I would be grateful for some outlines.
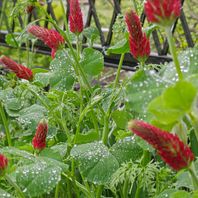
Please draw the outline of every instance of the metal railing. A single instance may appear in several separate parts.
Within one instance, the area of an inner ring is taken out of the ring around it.
[[[111,45],[113,34],[113,26],[116,20],[116,17],[122,12],[121,7],[121,0],[111,0],[113,4],[113,10],[109,27],[108,26],[108,31],[106,37],[102,29],[103,29],[97,11],[96,7],[95,0],[85,0],[84,2],[87,7],[86,19],[84,23],[84,27],[89,27],[93,21],[100,34],[100,45],[95,46],[95,48],[103,52]],[[150,57],[149,57],[147,62],[150,63],[158,64],[171,61],[171,57],[168,54],[169,46],[166,38],[163,38],[164,42],[160,41],[159,33],[156,29],[152,33],[152,37],[155,49],[157,53],[151,53]],[[181,21],[181,25],[183,29],[185,38],[188,45],[188,47],[193,47],[194,43],[192,37],[185,15],[184,11],[182,10],[180,18],[176,21],[172,28],[172,33],[174,34],[179,20]],[[4,21],[7,29],[6,31],[0,31],[0,45],[8,47],[6,43],[5,38],[6,34],[11,32],[15,33],[15,21],[12,22],[11,25]],[[105,60],[105,66],[117,67],[119,61],[120,55],[108,55],[104,54]],[[127,54],[124,61],[123,68],[127,70],[133,70],[137,63],[130,54]],[[48,14],[50,14],[53,19],[56,20],[56,14],[53,8],[53,0],[46,0],[47,7],[46,7]],[[46,54],[50,54],[50,50],[43,45],[37,44],[36,47],[38,53]],[[28,17],[28,22],[38,19],[37,9],[34,9],[32,13]],[[7,18],[6,13],[2,9],[3,1],[7,0],[0,0],[0,9],[3,16],[2,18]],[[69,0],[64,0],[66,8],[66,15],[69,16]],[[21,16],[18,16],[18,21],[21,27],[24,28],[24,22]],[[144,12],[142,12],[141,17],[141,21],[143,26],[144,26],[146,19]],[[17,0],[9,0],[12,1],[12,7],[16,6]],[[45,22],[45,27],[48,27],[48,21]],[[86,46],[86,38],[83,41]],[[25,45],[21,47],[25,49]],[[182,5],[185,1],[183,0]],[[1,20],[0,24],[2,24]],[[36,23],[39,24],[39,22]]]

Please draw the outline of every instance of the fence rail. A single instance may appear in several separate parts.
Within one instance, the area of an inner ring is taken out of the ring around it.
[[[91,26],[91,23],[93,20],[99,32],[100,36],[100,45],[95,45],[94,47],[104,53],[104,50],[108,48],[111,44],[113,35],[113,26],[119,13],[122,13],[121,4],[121,0],[111,0],[113,7],[113,12],[107,34],[107,37],[102,30],[103,28],[101,24],[100,19],[98,15],[96,7],[95,0],[87,0],[83,2],[88,6],[87,16],[83,26],[87,27]],[[152,53],[147,62],[150,63],[158,64],[171,61],[171,57],[167,54],[169,49],[167,40],[165,37],[163,44],[160,40],[159,32],[155,29],[152,33],[152,37],[155,48],[156,53]],[[188,45],[188,47],[193,47],[194,43],[192,37],[185,15],[184,11],[182,10],[180,18],[176,21],[172,28],[172,33],[174,34],[178,24],[179,19],[181,21],[181,25],[183,29],[185,38]],[[5,20],[4,20],[7,30],[5,31],[0,30],[0,45],[4,46],[9,47],[6,43],[5,38],[6,34],[11,32],[15,33],[16,25],[14,20],[11,25]],[[136,60],[128,53],[125,57],[124,64],[123,68],[127,70],[134,70],[134,68],[137,64]],[[108,56],[104,54],[105,58],[105,65],[112,67],[117,67],[120,55],[110,55]],[[56,14],[53,8],[53,0],[46,0],[46,10],[51,17],[56,21]],[[36,49],[38,53],[46,54],[46,55],[50,54],[50,49],[40,44],[36,44]],[[28,22],[34,21],[34,20],[38,19],[37,9],[34,9],[32,13],[28,17]],[[4,11],[2,7],[5,0],[0,0],[0,7],[2,19],[6,19],[8,17]],[[66,13],[67,17],[69,14],[69,0],[64,0]],[[20,25],[23,30],[24,27],[24,22],[21,16],[18,16],[18,20]],[[143,11],[141,17],[141,21],[143,26],[145,25],[146,17]],[[17,0],[13,0],[12,6],[14,7],[16,6]],[[48,21],[45,22],[45,27],[48,27]],[[84,38],[84,47],[86,47],[86,41]],[[2,24],[2,21],[0,21],[0,29]],[[25,46],[22,46],[22,49],[25,49]],[[185,1],[183,0],[182,5]],[[36,23],[39,24],[39,22]]]

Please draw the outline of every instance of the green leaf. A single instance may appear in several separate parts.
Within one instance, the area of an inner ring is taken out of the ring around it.
[[[26,126],[29,126],[30,124],[34,126],[34,128],[35,128],[39,121],[44,118],[46,113],[47,113],[47,110],[42,106],[35,104],[31,106],[24,109],[19,112],[20,115],[17,119],[20,123]]]
[[[96,38],[97,40],[97,37],[101,36],[100,35],[98,29],[94,27],[88,27],[83,30],[83,34],[86,38],[91,40],[92,44]]]
[[[95,130],[91,130],[86,133],[82,134],[83,133],[77,134],[76,139],[76,144],[83,144],[99,140],[99,135]]]
[[[127,112],[122,110],[117,110],[112,113],[112,117],[116,124],[118,128],[123,129],[125,129],[127,126],[127,124],[129,120],[128,116],[129,117]]]
[[[65,50],[57,51],[56,56],[50,64],[50,71],[51,69],[50,76],[50,80],[49,78],[50,86],[55,89],[62,91],[71,89],[73,85],[75,80],[75,76],[72,65],[73,63],[71,58],[69,49]]]
[[[56,151],[51,149],[52,148],[46,148],[42,150],[39,155],[41,157],[45,157],[54,159],[60,161],[62,160],[62,158],[59,153],[59,152]]]
[[[16,181],[17,183],[21,188],[26,196],[35,197],[35,196],[39,196],[45,193],[48,193],[53,190],[58,183],[61,179],[61,173],[62,169],[58,166],[46,163],[45,161],[39,161],[39,159],[36,163],[28,165],[21,167],[16,170]]]
[[[35,160],[35,156],[32,154],[23,150],[17,149],[19,148],[11,147],[3,147],[5,148],[0,148],[0,153],[2,153],[6,155],[10,155],[13,157],[11,158],[16,158],[21,157],[28,160],[33,161]]]
[[[16,36],[12,34],[7,34],[5,39],[7,44],[12,47],[17,48],[18,47],[18,43],[16,39]]]
[[[189,82],[185,81],[179,81],[174,85],[170,87],[167,88],[162,94],[162,95],[156,98],[149,104],[148,109],[155,117],[156,120],[163,124],[168,124],[173,123],[177,121],[183,117],[184,115],[190,111],[194,101],[196,94],[196,90],[194,86]]]
[[[141,70],[137,72],[136,72],[131,79],[126,88],[126,96],[128,101],[127,104],[127,110],[132,111],[135,119],[140,119],[149,120],[149,112],[147,111],[147,107],[151,100],[160,95],[164,89],[164,87],[168,84],[164,82],[159,78],[159,77],[152,72],[151,73],[146,71]]]
[[[107,55],[114,54],[120,54],[129,52],[130,48],[129,50],[129,43],[127,39],[123,39],[123,40],[116,42],[117,43],[113,46],[109,47],[107,51]]]
[[[82,174],[87,180],[96,184],[105,184],[109,182],[113,173],[118,169],[119,165],[119,164],[115,157],[109,152],[107,147],[101,143],[99,142],[94,142],[92,143],[84,144],[77,146],[73,147],[71,151],[71,156],[76,160],[79,162],[80,171]]]
[[[190,194],[188,192],[181,190],[176,192],[175,192],[171,194],[170,198],[182,198],[180,197],[185,198],[191,198]]]
[[[59,154],[62,158],[66,155],[67,151],[67,143],[60,143],[58,144],[57,144],[51,147],[51,151],[52,150],[59,153]]]
[[[102,54],[102,53],[97,50],[90,48],[86,48],[83,50],[81,62],[80,63],[85,72],[86,73],[92,76],[99,75],[103,69],[104,67],[104,58]]]
[[[156,198],[170,198],[171,194],[175,192],[177,192],[177,190],[175,189],[168,189],[159,194]]]
[[[13,196],[4,190],[0,188],[0,192],[1,198],[14,198],[14,196]]]
[[[190,178],[189,172],[185,171],[186,172],[182,172],[178,173],[177,178],[176,187],[179,188],[188,188],[192,190],[194,189],[191,177]]]
[[[53,75],[49,72],[47,73],[36,73],[34,77],[34,82],[36,83],[40,83],[43,87],[48,85],[50,81],[50,77]]]
[[[112,154],[118,161],[120,165],[125,162],[127,162],[131,160],[134,162],[139,159],[140,159],[143,153],[143,149],[137,144],[136,140],[132,137],[128,137],[116,143],[111,147],[110,151]]]
[[[48,73],[49,71],[49,70],[42,68],[33,68],[32,71],[34,75],[40,73]]]

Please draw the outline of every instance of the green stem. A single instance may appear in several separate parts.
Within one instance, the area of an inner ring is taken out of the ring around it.
[[[59,198],[59,192],[60,186],[60,182],[56,185],[55,194],[55,198]]]
[[[172,34],[170,27],[169,27],[165,29],[166,31],[167,36],[170,49],[170,51],[172,55],[173,60],[175,65],[179,80],[182,80],[183,79],[183,75],[181,70],[180,65],[177,54],[174,40]]]
[[[124,182],[123,191],[123,197],[126,198],[128,197],[128,190],[129,184],[129,180],[127,177]]]
[[[25,195],[24,194],[19,187],[13,180],[12,182],[12,180],[7,174],[4,176],[5,178],[12,187],[14,187],[17,192],[19,198],[25,198]]]
[[[99,186],[98,187],[96,193],[96,198],[101,198],[102,193],[103,189],[103,186],[101,185]]]
[[[10,132],[8,123],[5,113],[2,103],[0,101],[0,113],[2,120],[5,130],[7,140],[8,144],[8,146],[12,146],[12,144]]]
[[[120,73],[124,59],[125,53],[121,54],[121,55],[119,63],[117,72],[113,87],[113,90],[111,96],[110,102],[108,107],[107,112],[104,117],[104,125],[102,137],[102,142],[106,145],[108,141],[109,127],[109,120],[111,111],[111,107],[113,102],[115,98],[116,89],[119,81]]]
[[[61,8],[63,13],[63,17],[64,23],[66,30],[66,32],[69,32],[67,20],[66,14],[63,2],[62,0],[58,0],[60,1]]]
[[[195,168],[193,162],[191,166],[191,167],[188,168],[188,170],[191,176],[194,188],[194,190],[198,190],[198,179],[195,172]]]
[[[121,70],[124,59],[125,53],[122,53],[120,59],[117,72],[116,77],[114,83],[113,89],[115,90],[117,86],[119,81],[120,75]]]

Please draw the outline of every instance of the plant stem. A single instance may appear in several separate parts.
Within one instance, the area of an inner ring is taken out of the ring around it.
[[[173,60],[175,65],[179,80],[182,80],[183,79],[183,75],[181,70],[180,65],[177,54],[174,40],[172,35],[171,28],[169,27],[165,29],[167,36],[170,49],[170,51],[172,55]]]
[[[63,18],[66,31],[67,32],[69,32],[67,20],[66,14],[63,2],[62,0],[59,0],[61,5],[61,7],[63,14]]]
[[[124,59],[125,53],[122,53],[120,59],[117,72],[116,75],[116,77],[114,83],[113,89],[115,90],[118,84],[121,70]]]
[[[60,182],[56,185],[55,194],[55,198],[59,198],[59,192],[60,186]]]
[[[194,186],[194,190],[198,190],[198,179],[195,172],[195,168],[193,162],[191,166],[191,167],[188,168],[188,170],[191,176],[192,181]]]
[[[96,193],[96,198],[101,198],[102,193],[103,189],[103,186],[101,185],[99,186],[98,187]]]
[[[12,187],[14,187],[17,192],[19,198],[25,198],[25,195],[24,194],[16,183],[13,181],[12,180],[9,176],[10,175],[5,174],[7,175],[4,176],[5,178]]]
[[[10,132],[8,123],[5,113],[2,103],[1,101],[0,103],[0,113],[2,120],[5,130],[7,140],[8,144],[8,146],[12,146],[12,144]]]
[[[113,87],[113,90],[111,94],[110,102],[108,107],[107,112],[104,117],[104,125],[102,137],[103,144],[107,144],[108,140],[109,128],[109,120],[111,111],[111,107],[113,102],[115,98],[116,87],[117,87],[119,81],[120,73],[124,59],[125,53],[122,53],[120,59],[117,72]]]
[[[126,198],[128,197],[128,190],[129,184],[129,180],[127,177],[124,182],[123,191],[123,197]]]
[[[194,129],[194,132],[197,140],[198,142],[198,119],[191,113],[189,114],[191,123]]]

